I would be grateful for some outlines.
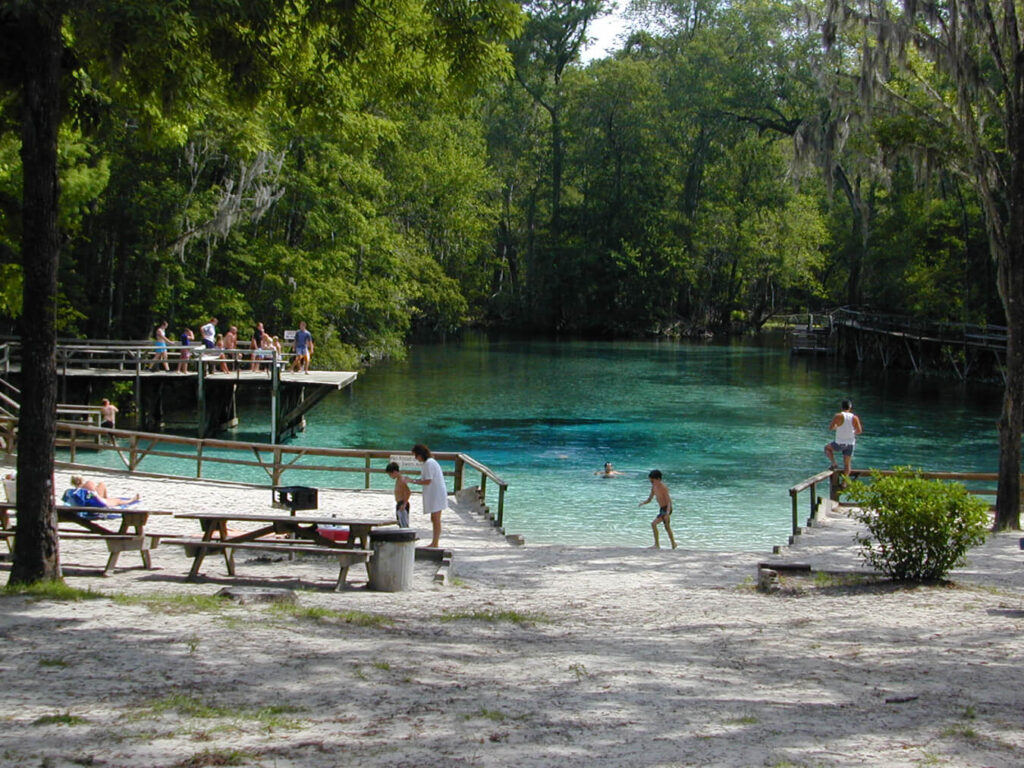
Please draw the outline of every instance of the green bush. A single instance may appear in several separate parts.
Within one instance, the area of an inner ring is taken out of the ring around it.
[[[963,484],[923,479],[918,472],[908,467],[895,467],[896,474],[885,476],[873,473],[871,483],[856,481],[849,484],[848,497],[861,508],[856,517],[868,529],[868,534],[856,536],[866,564],[890,577],[900,580],[932,580],[944,578],[949,571],[966,563],[966,553],[972,547],[984,542],[990,520],[985,501],[969,494]]]

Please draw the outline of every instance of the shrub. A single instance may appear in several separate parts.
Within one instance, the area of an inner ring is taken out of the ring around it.
[[[884,476],[873,473],[871,484],[858,481],[850,483],[847,496],[861,508],[855,517],[867,527],[868,534],[856,536],[866,564],[892,578],[900,580],[931,580],[944,578],[949,571],[966,563],[966,553],[973,546],[983,543],[989,523],[987,503],[969,494],[963,484],[923,479],[918,472],[908,467],[895,467],[895,474]]]

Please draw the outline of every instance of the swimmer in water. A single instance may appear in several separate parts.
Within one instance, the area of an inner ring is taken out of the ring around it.
[[[608,478],[622,475],[622,473],[614,469],[611,463],[605,462],[603,470],[594,471],[594,474],[606,478]]]

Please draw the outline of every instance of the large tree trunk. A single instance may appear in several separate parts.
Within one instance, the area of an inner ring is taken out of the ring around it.
[[[1002,412],[999,421],[1000,464],[994,530],[1020,530],[1021,441],[1024,424],[1024,98],[1024,60],[1018,55],[1013,58],[1006,94],[1004,122],[1006,138],[1009,177],[1004,192],[1005,206],[988,205],[988,218],[998,222],[998,229],[989,233],[996,259],[999,289],[1007,324],[1006,379]],[[1010,13],[1003,20],[1004,26],[1001,32],[1009,39],[1017,40],[1013,8],[1009,6]],[[1005,219],[1000,220],[999,213],[1004,213]]]
[[[22,118],[23,208],[22,256],[24,272],[24,306],[22,320],[22,388],[18,443],[18,519],[10,584],[22,584],[61,578],[53,482],[57,387],[55,355],[56,338],[55,307],[59,246],[57,218],[58,206],[57,144],[60,115],[59,77],[62,48],[59,13],[50,4],[42,3],[24,13],[20,43],[24,105]]]
[[[1007,320],[1006,380],[1002,412],[998,423],[1000,452],[998,490],[996,507],[995,530],[1016,530],[1020,528],[1021,454],[1022,429],[1024,425],[1024,243],[1012,236],[1014,228],[1011,223],[1009,241],[999,263],[1000,284]],[[1010,192],[1020,198],[1019,204],[1024,207],[1024,191]]]

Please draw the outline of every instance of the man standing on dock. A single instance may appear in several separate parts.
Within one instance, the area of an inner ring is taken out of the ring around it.
[[[294,341],[295,354],[295,358],[292,365],[292,370],[296,372],[304,369],[305,373],[308,374],[311,357],[313,350],[313,339],[304,321],[300,321],[299,325],[299,329],[296,333]]]
[[[835,457],[835,451],[839,451],[843,454],[844,466],[844,474],[849,477],[856,440],[856,436],[862,433],[862,426],[859,417],[852,412],[852,401],[844,400],[841,404],[841,411],[835,414],[830,424],[829,429],[835,432],[835,438],[824,447],[825,454],[829,460],[833,471],[837,469]]]

